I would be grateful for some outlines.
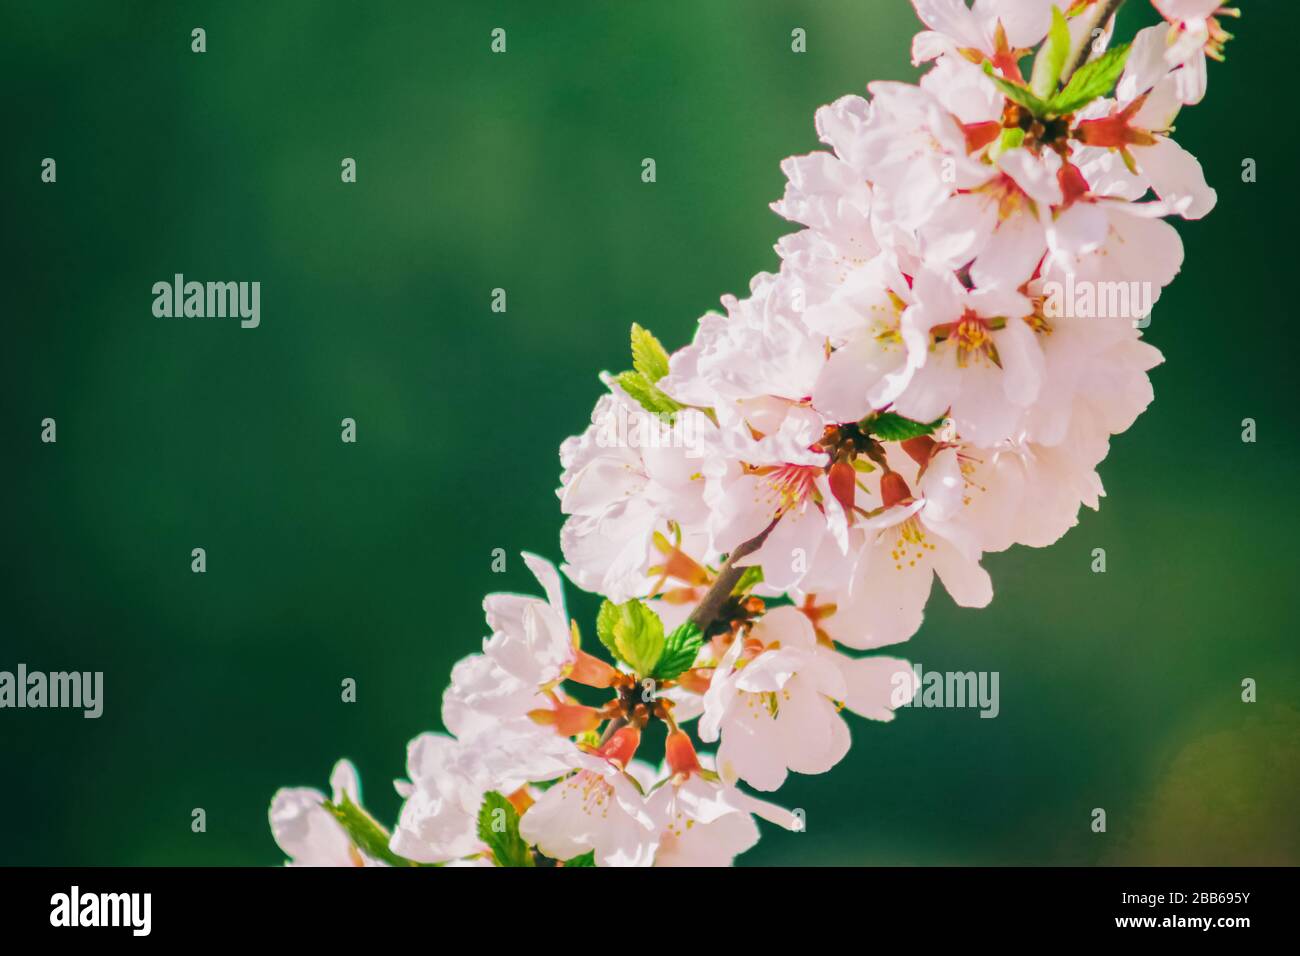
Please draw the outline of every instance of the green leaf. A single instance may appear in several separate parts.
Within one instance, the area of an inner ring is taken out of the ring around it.
[[[692,667],[703,645],[703,636],[699,627],[688,620],[671,633],[666,639],[663,652],[651,677],[661,681],[673,680]]]
[[[1011,149],[1017,148],[1023,143],[1025,136],[1025,131],[1018,127],[1002,129],[996,146],[991,155],[993,159]]]
[[[595,867],[594,854],[594,850],[587,853],[563,862],[563,867]]]
[[[1013,83],[995,75],[992,65],[986,62],[983,70],[1006,97],[1039,117],[1045,115],[1047,111],[1047,104],[1036,96],[1028,89]]]
[[[1070,50],[1071,40],[1068,23],[1058,7],[1053,6],[1051,24],[1047,39],[1043,44],[1034,62],[1030,83],[1030,90],[1038,97],[1046,99],[1055,93]]]
[[[389,849],[389,833],[363,809],[355,804],[345,792],[339,804],[324,801],[323,806],[341,825],[356,848],[368,857],[399,867],[411,867],[423,865],[399,856]]]
[[[477,829],[479,838],[491,851],[497,867],[534,867],[533,857],[526,842],[519,833],[519,815],[507,798],[495,791],[489,791],[485,795],[478,814]]]
[[[670,416],[684,407],[669,397],[639,371],[625,371],[614,377],[618,384],[624,391],[647,411],[653,414]]]
[[[902,441],[931,434],[943,424],[944,417],[929,423],[916,422],[892,412],[881,412],[863,421],[860,426],[882,441]]]
[[[631,349],[634,369],[653,385],[669,373],[669,355],[653,334],[634,323],[631,328]]]
[[[1096,59],[1085,64],[1074,72],[1064,89],[1051,98],[1046,107],[1050,114],[1057,116],[1075,112],[1099,97],[1107,95],[1121,76],[1130,48],[1128,44],[1123,44],[1109,50]]]
[[[620,657],[614,637],[615,628],[620,617],[619,606],[605,599],[599,608],[596,621],[596,632],[599,639],[612,656],[616,659]]]
[[[608,601],[603,602],[597,617],[596,627],[598,636],[604,645],[620,660],[629,666],[639,676],[651,676],[665,649],[666,643],[662,621],[646,604],[635,599],[617,606]]]
[[[732,595],[743,595],[763,581],[763,573],[761,565],[748,565],[744,570],[731,592]]]

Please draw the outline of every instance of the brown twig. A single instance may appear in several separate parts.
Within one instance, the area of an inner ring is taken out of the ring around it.
[[[1124,0],[1100,0],[1097,13],[1088,30],[1081,39],[1080,48],[1074,54],[1061,76],[1061,81],[1066,83],[1076,70],[1086,63],[1092,50],[1095,40],[1093,32],[1099,28],[1104,29],[1105,24],[1114,16]]]
[[[605,744],[612,736],[616,731],[626,724],[626,720],[620,717],[610,719],[599,741],[600,746]]]
[[[738,562],[760,548],[776,525],[778,518],[766,527],[760,534],[736,547],[727,558],[714,583],[706,593],[688,619],[698,627],[702,633],[707,633],[708,627],[712,624],[730,596],[733,589],[745,571],[745,567],[739,566]]]

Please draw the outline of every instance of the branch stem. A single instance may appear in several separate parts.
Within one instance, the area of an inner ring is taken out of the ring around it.
[[[1062,72],[1061,81],[1066,83],[1074,72],[1088,61],[1095,41],[1094,31],[1100,29],[1104,30],[1105,26],[1116,13],[1125,0],[1099,0],[1096,12],[1087,31],[1081,36],[1079,49],[1073,52],[1065,70]]]
[[[706,593],[688,619],[698,627],[702,633],[707,633],[708,627],[713,623],[746,569],[737,563],[760,548],[777,523],[777,518],[758,535],[736,547],[729,556],[719,572],[717,579]]]
[[[626,724],[626,720],[620,717],[610,719],[598,743],[601,745],[605,744],[613,735],[616,731]]]

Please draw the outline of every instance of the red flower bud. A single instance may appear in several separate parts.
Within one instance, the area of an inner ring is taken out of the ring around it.
[[[1058,182],[1064,197],[1063,205],[1068,206],[1086,194],[1089,190],[1089,184],[1079,168],[1072,163],[1066,161],[1057,173]]]
[[[595,730],[599,726],[601,719],[599,711],[589,706],[565,703],[557,703],[551,708],[541,708],[530,711],[528,715],[535,723],[553,726],[561,736],[569,737]]]
[[[634,756],[640,742],[641,733],[639,728],[634,725],[626,725],[615,732],[597,751],[599,755],[604,757],[622,768],[626,768]]]
[[[963,128],[968,153],[973,153],[996,140],[1002,133],[1002,124],[995,120],[964,124]]]
[[[575,657],[565,678],[595,688],[609,688],[618,672],[609,664],[579,649],[575,649]]]
[[[832,465],[829,471],[828,480],[832,494],[846,512],[853,513],[856,486],[856,473],[852,465],[848,462],[840,461]]]
[[[700,770],[701,766],[690,738],[686,733],[680,730],[675,730],[668,735],[665,742],[665,759],[672,774],[689,774]]]
[[[1073,134],[1076,139],[1088,145],[1113,148],[1121,148],[1128,145],[1150,146],[1156,143],[1155,137],[1148,131],[1132,127],[1130,121],[1142,107],[1150,94],[1146,93],[1136,99],[1120,111],[1105,117],[1080,121]]]
[[[530,793],[527,784],[506,797],[515,810],[520,816],[536,802]]]
[[[677,679],[678,684],[690,693],[699,694],[705,693],[710,685],[713,672],[711,669],[697,668],[683,672]]]
[[[926,435],[905,440],[900,443],[903,450],[919,465],[923,467],[928,463],[938,443],[930,436]]]
[[[911,498],[912,494],[905,481],[897,472],[888,472],[882,477],[880,490],[884,506],[888,508]]]

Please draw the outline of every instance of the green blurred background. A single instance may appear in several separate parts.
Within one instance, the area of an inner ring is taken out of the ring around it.
[[[813,109],[876,78],[912,79],[907,49],[918,24],[906,0],[389,3],[5,3],[0,66],[7,102],[3,165],[6,341],[0,371],[6,465],[0,668],[104,670],[105,715],[93,722],[72,711],[0,711],[0,864],[277,864],[265,808],[279,785],[324,785],[338,755],[356,760],[375,814],[391,822],[407,739],[438,724],[438,700],[453,661],[479,646],[484,592],[531,587],[520,561],[492,574],[493,548],[558,556],[557,444],[585,425],[602,368],[625,368],[629,323],[648,325],[672,348],[689,340],[697,316],[777,262],[771,243],[790,228],[766,208],[782,191],[781,158],[815,148]],[[1213,64],[1208,101],[1180,116],[1178,139],[1200,157],[1220,204],[1208,221],[1180,225],[1187,261],[1147,332],[1169,361],[1154,373],[1157,400],[1101,467],[1109,498],[1054,548],[989,556],[997,597],[986,611],[958,610],[938,591],[922,630],[903,652],[928,669],[1000,671],[1001,716],[983,721],[972,711],[911,710],[889,726],[853,720],[854,750],[829,776],[793,777],[778,799],[807,812],[807,833],[770,832],[744,863],[1300,863],[1294,473],[1300,458],[1294,414],[1293,122],[1271,95],[1296,50],[1287,4],[1247,2],[1226,65]],[[263,324],[154,318],[150,286],[179,272],[198,280],[260,280]],[[571,588],[572,611],[589,622],[597,602]],[[1129,0],[1124,31],[1150,16],[1146,3]],[[508,54],[489,53],[489,31],[508,30]],[[40,444],[39,422],[57,418],[58,444]],[[358,444],[339,442],[341,418],[357,419]],[[340,183],[341,158],[356,157],[359,182]],[[191,548],[207,548],[208,573],[190,573]],[[45,156],[58,160],[57,185],[38,181]],[[1107,809],[1109,832],[1090,832],[1091,808]],[[492,288],[508,290],[508,313],[489,311]],[[1258,681],[1259,703],[1239,702],[1244,677]],[[358,680],[358,702],[339,702],[342,678]],[[208,53],[189,52],[194,26],[206,28]],[[642,158],[656,158],[658,182],[640,182]],[[190,832],[193,807],[207,810],[207,833]],[[791,53],[792,28],[807,30],[807,53]],[[1090,572],[1095,547],[1107,549],[1108,573]],[[1241,182],[1243,158],[1258,161],[1258,183]],[[1258,421],[1258,442],[1241,442],[1244,417]]]

